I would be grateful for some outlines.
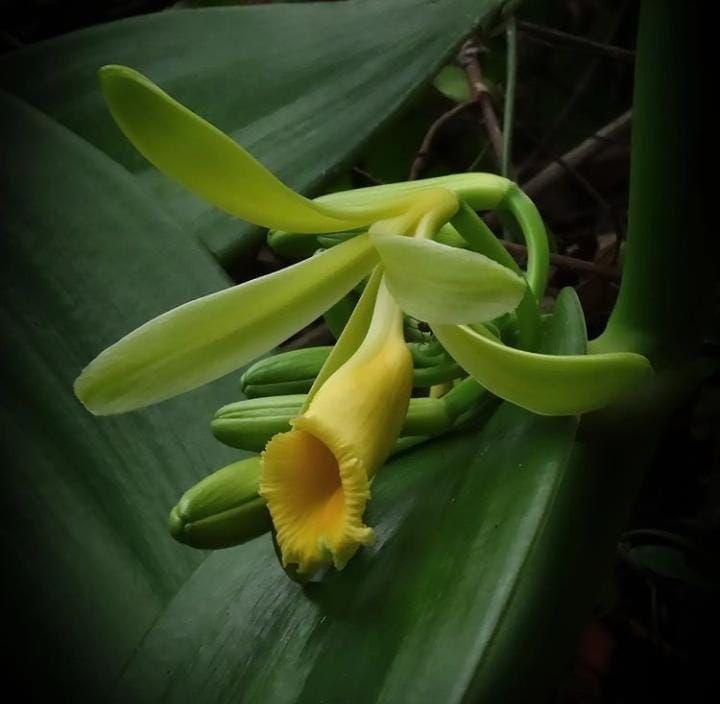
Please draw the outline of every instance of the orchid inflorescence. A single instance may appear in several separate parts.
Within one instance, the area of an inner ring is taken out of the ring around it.
[[[270,528],[270,516],[283,562],[305,578],[330,563],[340,570],[373,533],[362,521],[374,475],[396,448],[401,435],[423,438],[454,427],[492,394],[539,414],[570,415],[602,408],[632,388],[651,372],[646,358],[628,352],[559,356],[538,353],[542,321],[539,306],[548,277],[548,246],[543,224],[533,204],[513,182],[493,174],[469,173],[334,193],[311,201],[292,191],[231,139],[166,94],[145,77],[126,67],[106,66],[100,72],[103,92],[116,123],[139,151],[161,171],[228,213],[271,230],[271,244],[321,240],[326,247],[309,258],[270,274],[183,304],[142,325],[102,352],[81,372],[74,392],[91,412],[100,415],[131,411],[190,390],[231,372],[268,352],[314,320],[360,285],[362,293],[333,348],[313,357],[315,365],[293,394],[267,395],[223,407],[212,422],[216,436],[234,446],[264,452],[216,472],[188,492],[171,512],[171,531],[179,540],[201,548],[237,544]],[[477,214],[479,210],[501,210],[514,218],[525,236],[528,250],[527,273],[521,270]],[[422,354],[434,356],[449,392],[410,399],[423,368]],[[433,340],[408,347],[404,332],[407,316],[429,324]]]

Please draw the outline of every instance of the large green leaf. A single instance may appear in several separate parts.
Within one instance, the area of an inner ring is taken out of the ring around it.
[[[13,532],[3,532],[4,555],[14,563],[12,573],[4,578],[17,614],[22,614],[22,630],[13,636],[32,650],[15,649],[29,669],[53,670],[70,692],[99,692],[117,677],[125,659],[174,593],[202,560],[203,554],[180,550],[168,537],[164,515],[185,489],[209,471],[233,458],[207,433],[206,422],[218,405],[237,395],[227,381],[140,413],[114,419],[94,419],[73,396],[71,384],[83,366],[107,345],[148,318],[184,301],[226,286],[227,281],[210,257],[150,200],[122,168],[87,143],[28,106],[0,93],[0,120],[4,144],[0,179],[3,196],[3,229],[0,256],[2,297],[4,470],[1,491],[2,513]]]
[[[141,185],[155,194],[184,230],[198,235],[220,258],[237,254],[250,227],[204,203],[155,170],[120,134],[101,98],[96,72],[104,64],[125,64],[141,71],[180,101],[230,135],[291,186],[304,192],[314,189],[411,98],[418,88],[429,80],[466,35],[481,22],[488,22],[505,0],[395,0],[388,2],[353,0],[348,2],[178,10],[133,18],[67,35],[20,51],[0,61],[0,86],[38,107],[110,155],[135,174]]]

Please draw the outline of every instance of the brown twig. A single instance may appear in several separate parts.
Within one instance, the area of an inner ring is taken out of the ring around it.
[[[600,265],[580,259],[558,254],[550,253],[550,263],[559,268],[566,269],[582,273],[591,274],[607,279],[616,281],[620,279],[621,275],[620,271],[614,268]],[[520,244],[502,240],[503,246],[519,261],[524,261],[527,256],[527,248]]]
[[[527,181],[523,182],[521,186],[528,196],[534,199],[554,184],[564,175],[570,175],[609,216],[615,225],[618,247],[623,237],[622,226],[614,208],[577,170],[580,165],[599,154],[606,146],[617,143],[630,129],[632,118],[632,112],[630,109],[578,145],[559,157],[554,158],[544,169]],[[497,218],[493,212],[484,217],[489,226],[497,226]]]
[[[634,52],[614,45],[589,39],[559,30],[524,21],[518,21],[518,29],[532,39],[536,39],[551,46],[562,45],[604,55],[624,62],[633,62],[635,57]]]
[[[358,176],[362,179],[367,182],[367,185],[375,186],[376,185],[383,185],[382,181],[371,174],[367,171],[357,166],[352,166],[351,171],[354,176]]]
[[[611,122],[584,141],[547,165],[544,169],[522,184],[523,190],[532,198],[554,183],[571,169],[576,169],[583,163],[600,153],[604,147],[615,142],[626,135],[629,131],[633,112],[629,110]]]
[[[618,242],[624,237],[624,233],[621,221],[617,213],[591,182],[578,172],[577,167],[587,156],[587,150],[583,150],[575,154],[575,159],[568,162],[564,156],[559,156],[548,153],[547,149],[543,149],[543,153],[551,159],[551,164],[560,168],[562,172],[567,173],[572,179],[599,207],[614,224]],[[527,184],[523,184],[523,189],[528,195],[532,196],[527,190]],[[610,140],[604,139],[602,144],[608,144]]]
[[[439,117],[430,127],[426,133],[410,169],[409,180],[417,179],[425,167],[434,141],[443,126],[464,110],[475,105],[480,106],[482,117],[482,123],[487,134],[489,143],[492,149],[496,164],[499,168],[502,160],[502,147],[503,137],[499,122],[495,113],[491,98],[483,79],[481,66],[477,58],[480,48],[472,42],[467,42],[463,47],[458,57],[458,63],[464,68],[468,83],[471,99],[457,105]]]
[[[477,104],[474,99],[456,105],[451,109],[443,114],[436,120],[432,124],[425,135],[411,167],[408,180],[413,180],[417,179],[426,166],[428,157],[432,148],[433,143],[438,133],[444,125],[451,121],[454,117],[468,108]]]
[[[313,346],[332,344],[334,341],[333,335],[324,322],[312,327],[306,328],[289,341],[282,345],[282,351],[288,351]]]
[[[520,174],[524,173],[539,155],[544,151],[546,146],[550,143],[578,103],[584,95],[601,63],[600,57],[596,57],[590,63],[586,71],[577,83],[574,90],[566,104],[558,113],[543,137],[539,141],[538,145],[525,160],[518,170]],[[607,43],[612,40],[624,17],[629,7],[629,0],[625,0],[615,17],[613,22],[602,43]]]
[[[543,154],[550,159],[550,163],[559,167],[564,173],[568,174],[577,185],[599,206],[605,211],[609,211],[609,205],[600,193],[583,175],[579,173],[574,163],[567,162],[564,157],[550,153],[547,149],[543,149]],[[522,190],[526,190],[525,184]]]
[[[479,104],[482,114],[484,128],[488,136],[496,164],[499,171],[502,161],[502,133],[492,102],[491,97],[484,82],[481,67],[477,57],[480,49],[474,42],[467,42],[463,47],[459,56],[459,62],[465,72],[467,77],[472,99]]]

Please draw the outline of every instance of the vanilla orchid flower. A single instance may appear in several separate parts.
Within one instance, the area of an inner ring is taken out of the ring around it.
[[[272,437],[263,454],[260,472],[251,474],[272,515],[284,564],[296,564],[305,576],[330,561],[339,569],[373,533],[362,521],[373,477],[394,446],[404,421],[412,387],[412,360],[402,336],[402,312],[427,322],[446,351],[480,384],[498,396],[537,413],[557,415],[581,413],[601,407],[639,383],[651,370],[645,357],[629,353],[553,356],[535,352],[541,320],[538,305],[547,281],[548,249],[543,225],[532,203],[514,183],[496,175],[471,173],[350,191],[309,200],[292,191],[231,139],[166,94],[145,77],[126,67],[106,66],[100,72],[102,89],[116,123],[139,151],[161,171],[228,213],[279,232],[284,238],[345,232],[349,239],[285,269],[188,302],[145,323],[99,354],[82,372],[74,384],[77,397],[97,415],[126,412],[175,396],[225,375],[270,350],[315,319],[370,275],[355,311],[322,368],[290,430]],[[504,208],[515,217],[528,243],[528,271],[524,275],[474,211]],[[488,324],[503,315],[517,327],[516,346],[506,345]],[[450,234],[460,246],[450,246],[434,240],[442,231]],[[173,515],[175,533],[185,518]]]
[[[285,269],[186,303],[149,321],[99,354],[83,371],[75,383],[76,394],[93,414],[114,414],[140,408],[184,392],[224,375],[271,349],[319,316],[382,263],[388,291],[404,311],[428,323],[449,354],[485,387],[502,398],[541,414],[576,414],[602,407],[644,379],[652,371],[645,357],[627,352],[553,357],[533,352],[533,327],[539,327],[537,304],[547,281],[547,243],[541,220],[529,199],[509,180],[489,174],[464,174],[343,192],[311,201],[293,192],[231,139],[166,94],[145,77],[127,67],[107,66],[100,70],[102,89],[114,118],[129,140],[159,169],[227,212],[266,227],[296,233],[358,232],[347,241]],[[527,239],[529,258],[526,280],[492,235],[472,233],[474,211],[499,208],[512,211]],[[481,324],[514,309],[524,340],[519,349],[505,345]],[[453,226],[487,255],[438,243],[432,238],[443,228]]]

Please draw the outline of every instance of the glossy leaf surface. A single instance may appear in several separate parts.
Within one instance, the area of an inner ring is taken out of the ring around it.
[[[2,532],[3,549],[12,562],[4,580],[11,614],[19,619],[14,635],[21,670],[42,671],[45,685],[72,692],[80,700],[97,700],[118,675],[126,658],[173,595],[202,560],[204,554],[180,549],[168,537],[165,515],[183,491],[213,469],[239,456],[221,447],[207,432],[206,421],[220,404],[238,396],[233,381],[220,382],[154,409],[115,419],[94,419],[72,395],[72,381],[89,359],[123,333],[191,296],[200,296],[228,284],[213,260],[155,205],[124,170],[106,156],[33,109],[2,94],[0,120],[4,142],[0,173],[4,197],[2,247],[3,425],[7,432],[3,446],[2,512],[12,530]]]

